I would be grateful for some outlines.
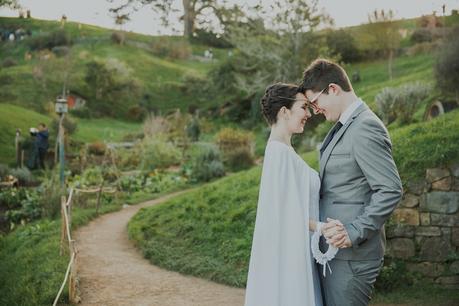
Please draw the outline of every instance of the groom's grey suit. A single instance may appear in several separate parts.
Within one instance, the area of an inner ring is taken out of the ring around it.
[[[321,278],[326,306],[368,305],[373,286],[382,264],[385,247],[385,239],[384,224],[397,205],[402,195],[402,186],[397,169],[392,157],[391,143],[387,130],[377,116],[370,110],[366,104],[362,103],[352,114],[344,125],[337,131],[331,130],[325,139],[320,161],[321,192],[320,197],[320,220],[326,223],[326,218],[331,218],[339,220],[344,224],[352,243],[352,247],[339,250],[334,260],[329,263],[333,273]],[[325,243],[322,239],[321,244],[321,250],[326,249]]]

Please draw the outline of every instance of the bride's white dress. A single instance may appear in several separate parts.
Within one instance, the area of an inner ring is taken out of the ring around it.
[[[277,141],[269,141],[265,151],[255,226],[248,276],[245,300],[245,306],[322,306],[322,300],[319,279],[310,248],[309,220],[319,220],[318,204],[319,200],[320,181],[317,172],[308,166],[292,147]]]

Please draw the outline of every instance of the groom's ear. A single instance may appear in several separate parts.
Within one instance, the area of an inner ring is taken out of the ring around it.
[[[329,95],[331,93],[337,95],[342,91],[341,87],[337,84],[333,83],[331,83],[330,82],[328,91]]]

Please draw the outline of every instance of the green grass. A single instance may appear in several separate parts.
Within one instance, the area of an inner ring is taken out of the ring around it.
[[[355,71],[360,71],[361,81],[353,84],[355,92],[374,110],[376,106],[375,101],[375,97],[384,87],[397,87],[405,83],[418,81],[433,84],[434,80],[433,72],[434,56],[429,54],[422,54],[424,55],[398,57],[394,59],[393,72],[393,78],[391,81],[389,78],[386,60],[380,60],[373,62],[368,62],[346,65],[345,68],[349,76],[352,76]]]
[[[70,83],[69,88],[84,95],[86,91],[84,77],[86,64],[93,59],[116,59],[126,64],[132,72],[132,76],[140,80],[145,92],[152,96],[156,108],[166,110],[177,108],[186,109],[189,104],[196,103],[194,98],[182,92],[183,76],[190,73],[198,75],[205,75],[217,61],[212,62],[202,62],[194,59],[178,60],[157,57],[150,52],[149,45],[161,37],[156,37],[133,33],[125,33],[128,43],[122,46],[112,44],[110,37],[113,30],[87,25],[82,25],[80,29],[77,23],[69,22],[64,29],[75,40],[71,48],[71,61],[65,60],[70,67]],[[0,103],[5,102],[23,106],[43,112],[43,104],[53,100],[62,90],[62,70],[65,63],[63,59],[53,58],[46,61],[40,60],[37,52],[32,52],[32,60],[26,61],[23,56],[29,51],[28,45],[30,38],[17,42],[0,44],[0,58],[12,58],[17,62],[16,66],[0,69]],[[20,27],[31,30],[33,36],[51,32],[60,29],[60,23],[53,21],[35,20],[0,17],[0,25],[7,27]],[[46,81],[45,86],[35,75],[33,70],[42,67]],[[192,45],[192,52],[196,55],[202,55],[202,51],[206,46]],[[217,59],[226,57],[224,50],[215,50]],[[162,37],[163,40],[179,40],[184,39],[179,37]],[[124,101],[130,105],[136,105],[138,101]],[[209,105],[214,102],[208,101]]]
[[[414,124],[390,131],[392,137],[394,158],[404,183],[409,180],[424,177],[426,168],[447,166],[451,163],[459,161],[459,109],[428,122]]]
[[[77,119],[78,126],[76,132],[72,137],[77,140],[85,142],[93,142],[99,140],[103,140],[113,142],[121,141],[123,137],[127,134],[140,132],[142,127],[140,123],[127,122],[118,120],[111,118],[103,118],[99,119]]]
[[[51,305],[62,283],[69,259],[69,255],[59,256],[60,234],[60,219],[52,220],[46,219],[19,227],[11,233],[3,237],[0,236],[0,305],[22,305],[32,306]],[[95,208],[74,208],[72,217],[74,230],[96,217]],[[100,212],[105,213],[121,209],[121,203],[102,206]],[[60,301],[64,303],[68,300],[68,289],[66,288]]]
[[[33,111],[17,106],[9,104],[4,104],[0,103],[0,129],[2,132],[0,135],[0,163],[9,163],[14,162],[15,156],[15,141],[16,129],[20,128],[24,137],[29,137],[29,127],[37,127],[38,123],[43,122],[47,124],[51,123],[51,118]]]
[[[446,288],[439,285],[434,285],[430,283],[421,282],[412,286],[405,286],[397,288],[390,292],[376,292],[370,305],[374,304],[379,305],[383,304],[410,306],[454,306],[459,304],[459,291],[457,290]]]
[[[128,229],[130,238],[139,244],[145,255],[155,264],[170,270],[174,270],[186,274],[190,274],[235,286],[244,286],[246,280],[247,268],[256,209],[254,201],[257,198],[260,172],[260,167],[251,170],[232,175],[160,205],[153,209],[143,209],[130,221]]]

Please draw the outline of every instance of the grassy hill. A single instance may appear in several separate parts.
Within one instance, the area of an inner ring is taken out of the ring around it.
[[[13,60],[17,64],[10,67],[3,67],[0,71],[1,88],[0,95],[0,102],[20,105],[41,111],[43,104],[54,99],[62,91],[62,69],[69,69],[71,81],[68,89],[85,93],[84,75],[87,63],[94,59],[115,59],[131,69],[132,76],[140,80],[144,88],[144,92],[150,95],[158,109],[185,108],[195,100],[180,91],[183,77],[188,74],[202,75],[212,67],[213,63],[194,59],[185,60],[177,59],[168,59],[156,56],[152,53],[151,44],[155,42],[164,44],[168,41],[182,40],[178,37],[155,37],[133,33],[124,32],[125,38],[125,45],[118,45],[112,42],[111,35],[115,31],[94,26],[84,25],[70,22],[65,25],[64,29],[74,42],[71,48],[71,62],[52,56],[47,60],[40,59],[42,53],[38,51],[29,51],[30,41],[41,35],[62,29],[59,22],[37,20],[0,17],[0,29],[21,28],[31,31],[32,36],[18,42],[7,42],[0,44],[0,58]],[[197,55],[202,55],[205,46],[192,45],[192,54]],[[47,81],[45,89],[37,74],[38,67],[42,69]],[[225,52],[220,50],[215,50],[215,59],[224,56]],[[31,53],[32,59],[26,60],[25,56],[27,52]],[[125,101],[129,104],[135,105],[138,101]]]

